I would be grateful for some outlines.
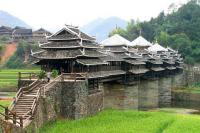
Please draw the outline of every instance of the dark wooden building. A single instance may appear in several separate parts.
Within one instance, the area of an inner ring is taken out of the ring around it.
[[[41,42],[42,43],[47,42],[47,37],[52,35],[52,33],[42,28],[39,29],[33,32],[32,36],[33,42]]]
[[[32,29],[27,29],[23,27],[16,27],[13,29],[12,36],[15,41],[22,40],[27,40],[32,39]]]
[[[4,36],[3,35],[7,36],[11,36],[12,35],[12,31],[13,31],[11,27],[3,26],[1,26],[0,29],[0,36]]]
[[[137,81],[141,79],[148,78],[155,78],[166,75],[166,73],[170,74],[178,69],[182,69],[181,67],[182,59],[178,53],[168,49],[164,51],[155,53],[150,51],[146,49],[136,49],[131,46],[129,41],[125,39],[118,35],[116,35],[103,41],[100,45],[96,43],[94,38],[80,31],[77,27],[66,25],[67,26],[56,33],[47,38],[47,43],[39,44],[41,51],[31,53],[33,58],[34,58],[35,64],[40,65],[43,70],[47,71],[51,71],[56,68],[59,72],[70,73],[80,73],[85,74],[89,82],[90,88],[97,88],[99,82],[117,81],[122,82],[132,82]]]

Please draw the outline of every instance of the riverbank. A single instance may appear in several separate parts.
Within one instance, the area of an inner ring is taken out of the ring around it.
[[[172,91],[172,100],[177,101],[187,101],[196,102],[200,102],[200,93],[196,93],[186,92]]]
[[[104,133],[111,132],[116,132],[125,133],[129,132],[152,133],[158,133],[162,132],[169,133],[181,133],[185,132],[190,133],[198,133],[200,129],[200,116],[196,115],[192,115],[161,112],[161,111],[154,112],[132,111],[128,110],[124,111],[120,110],[106,110],[101,112],[94,116],[86,118],[79,120],[70,121],[68,120],[58,120],[54,122],[50,122],[40,129],[39,132],[44,133],[55,133],[59,132],[66,133],[70,132],[71,133],[79,133],[77,132],[86,133],[99,133],[106,132]]]
[[[194,84],[185,87],[177,88],[173,88],[172,91],[172,101],[179,102],[177,101],[188,102],[200,102],[200,83],[198,82],[196,83],[192,83]]]

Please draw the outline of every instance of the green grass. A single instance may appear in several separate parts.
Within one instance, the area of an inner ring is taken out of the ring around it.
[[[54,122],[51,122],[47,124],[42,128],[38,132],[45,133],[56,133],[60,132],[65,133],[116,133],[199,133],[200,129],[200,116],[192,115],[182,115],[173,113],[157,112],[126,111],[112,110],[107,110],[100,113],[95,116],[86,118],[84,119],[72,121],[64,120],[58,120]]]
[[[28,70],[24,69],[3,69],[1,70],[0,71],[0,91],[4,91],[8,90],[9,91],[13,89],[11,88],[15,88],[17,87],[18,73],[19,72],[38,72],[41,70],[37,69]]]
[[[0,105],[2,105],[6,107],[8,107],[11,103],[11,101],[3,100],[1,100],[0,103]],[[4,109],[0,107],[0,112],[4,112]]]

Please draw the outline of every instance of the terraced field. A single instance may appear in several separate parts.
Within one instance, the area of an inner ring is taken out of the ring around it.
[[[39,72],[39,69],[26,70],[24,69],[2,69],[4,70],[0,70],[0,91],[15,91],[17,86],[18,74],[18,72]]]
[[[0,105],[2,105],[6,107],[7,107],[11,104],[11,100],[0,100]],[[0,112],[4,112],[4,109],[2,108],[0,108]]]
[[[78,120],[71,121],[69,120],[59,120],[52,122],[50,122],[44,126],[44,127],[39,130],[40,133],[199,133],[200,129],[200,116],[198,115],[193,115],[181,114],[161,112],[152,112],[132,111],[128,110],[124,111],[120,110],[106,110],[94,116]]]

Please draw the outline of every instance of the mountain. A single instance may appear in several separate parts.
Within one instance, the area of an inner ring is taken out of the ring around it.
[[[81,26],[81,30],[87,33],[88,34],[96,37],[97,41],[101,41],[107,38],[109,33],[114,29],[115,29],[117,25],[117,27],[125,28],[127,24],[128,23],[124,20],[117,17],[110,17],[105,19],[101,18],[95,19],[95,20],[82,27]]]
[[[4,25],[2,26],[8,26],[14,28],[12,27],[18,26],[22,27],[31,28],[30,26],[23,21],[16,17],[4,11],[0,11],[0,26]]]

